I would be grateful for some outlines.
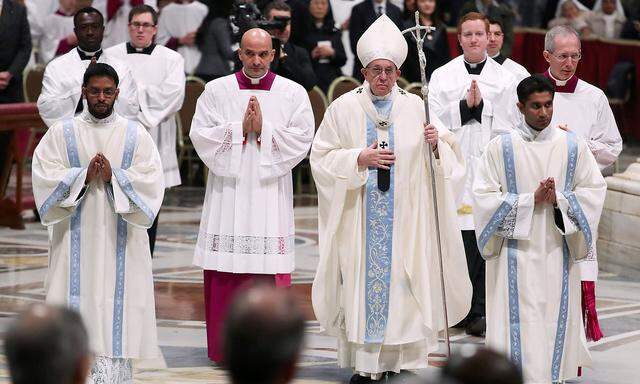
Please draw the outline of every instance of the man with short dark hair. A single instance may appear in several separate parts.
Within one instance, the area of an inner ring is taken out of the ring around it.
[[[285,23],[285,27],[281,29],[276,29],[269,31],[273,37],[277,38],[280,42],[280,46],[278,51],[279,57],[275,57],[271,65],[271,70],[281,76],[289,79],[301,85],[308,91],[312,89],[318,82],[311,63],[308,51],[304,48],[293,44],[289,42],[291,31],[291,22],[292,10],[283,0],[277,0],[268,4],[265,8],[264,14],[267,19],[271,21],[278,19]]]
[[[129,16],[129,41],[112,47],[104,51],[111,57],[116,58],[126,63],[134,76],[140,108],[137,119],[148,129],[156,144],[161,155],[165,179],[165,187],[169,188],[181,184],[176,149],[177,126],[174,115],[181,109],[184,98],[185,86],[184,59],[180,54],[162,45],[156,45],[153,41],[157,31],[158,16],[156,11],[148,5],[140,5],[131,9]],[[149,238],[152,256],[154,251],[158,222],[158,215],[149,231]]]
[[[164,197],[164,179],[160,157],[152,138],[140,123],[120,117],[113,109],[119,94],[119,78],[114,68],[104,63],[96,63],[88,66],[83,78],[82,92],[88,106],[79,116],[62,120],[50,127],[34,151],[32,170],[33,191],[41,222],[49,228],[50,245],[49,266],[47,273],[46,298],[48,303],[64,304],[80,312],[88,327],[91,348],[98,355],[90,376],[94,383],[132,380],[131,359],[150,359],[158,357],[152,270],[146,229],[152,225]]]
[[[223,336],[224,344],[224,367],[229,371],[232,384],[260,384],[287,383],[293,380],[304,339],[304,315],[299,306],[294,295],[289,291],[266,285],[255,285],[237,295],[226,317]]]
[[[519,81],[531,75],[523,66],[511,59],[507,57],[501,52],[504,41],[504,34],[502,22],[493,19],[489,19],[490,26],[490,30],[488,34],[488,38],[487,52],[488,56],[501,65],[506,69]]]
[[[486,260],[487,308],[486,345],[506,353],[522,370],[526,383],[556,383],[578,376],[578,367],[592,366],[582,323],[580,272],[577,263],[595,252],[595,239],[606,192],[606,185],[587,143],[574,133],[565,131],[552,124],[554,111],[554,86],[544,75],[532,75],[518,84],[518,108],[523,117],[520,127],[511,127],[511,133],[500,136],[490,142],[478,164],[473,186],[473,213],[477,228],[478,247]]]
[[[63,307],[40,304],[34,304],[16,318],[9,327],[5,336],[5,350],[11,378],[13,384],[85,384],[92,362],[92,354],[90,350],[87,331],[78,312]]]
[[[50,62],[45,69],[42,90],[37,102],[40,116],[49,127],[63,119],[71,118],[84,109],[81,87],[84,73],[91,62],[106,63],[115,69],[120,80],[119,88],[120,94],[115,105],[116,111],[125,118],[136,119],[139,111],[139,106],[136,87],[128,67],[120,61],[103,52],[101,47],[104,29],[104,20],[102,15],[96,8],[86,7],[77,11],[74,17],[74,31],[78,40],[78,47],[59,57]]]
[[[106,49],[116,45],[127,41],[128,36],[127,32],[128,16],[131,9],[140,5],[146,5],[151,7],[155,10],[158,9],[158,0],[92,0],[92,6],[101,11],[105,18],[105,30],[103,44],[103,48]]]

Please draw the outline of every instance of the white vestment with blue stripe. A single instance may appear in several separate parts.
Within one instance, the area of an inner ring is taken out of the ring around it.
[[[67,305],[79,311],[88,329],[91,347],[96,355],[114,358],[153,358],[158,356],[152,269],[146,230],[153,222],[162,202],[164,191],[164,181],[160,157],[151,137],[140,123],[127,120],[115,114],[103,120],[95,120],[86,111],[80,116],[57,123],[49,129],[36,148],[33,159],[33,190],[42,223],[50,228],[49,267],[45,286],[47,302]],[[98,153],[103,153],[110,163],[112,170],[111,183],[95,180],[84,187],[88,163]]]
[[[490,142],[477,167],[473,188],[473,211],[476,224],[479,248],[486,261],[487,345],[504,352],[521,367],[527,384],[550,383],[577,377],[578,367],[591,367],[591,358],[587,349],[581,313],[581,292],[579,263],[593,258],[598,224],[607,186],[586,143],[574,134],[550,127],[538,133],[527,126],[519,130],[496,138]],[[557,209],[555,216],[552,204],[534,203],[534,193],[540,182],[549,177],[555,178]]]
[[[310,157],[313,174],[319,193],[319,237],[320,259],[312,291],[314,312],[325,332],[339,338],[338,362],[341,367],[350,367],[363,376],[379,377],[383,372],[426,367],[428,354],[438,347],[437,333],[443,326],[441,293],[427,148],[423,136],[424,108],[420,98],[395,87],[389,96],[381,98],[373,97],[366,84],[336,99],[328,109],[315,137]],[[455,213],[454,188],[464,174],[464,160],[453,134],[445,129],[435,117],[432,121],[440,131],[439,160],[435,160],[445,271],[445,278],[450,324],[454,324],[466,315],[470,306],[471,290],[463,247]],[[378,138],[380,146],[385,135],[378,131],[388,129],[388,142],[386,146],[394,151],[396,161],[390,172],[390,189],[384,193],[378,189],[376,169],[358,169],[357,158],[360,152]]]

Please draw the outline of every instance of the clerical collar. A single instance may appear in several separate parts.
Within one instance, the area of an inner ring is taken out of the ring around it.
[[[79,47],[77,47],[77,51],[82,61],[83,60],[90,60],[94,57],[95,57],[97,61],[100,57],[103,51],[102,49],[97,50],[99,51],[92,52],[88,52],[83,50]]]
[[[485,54],[485,57],[481,62],[477,63],[470,63],[464,59],[463,55],[463,60],[466,68],[469,74],[478,75],[480,74],[486,62],[487,57]]]
[[[492,57],[491,58],[498,63],[502,65],[505,62],[506,58],[506,57],[499,52],[498,54]]]
[[[242,90],[250,89],[257,90],[270,90],[274,81],[276,76],[274,72],[268,71],[260,78],[252,78],[246,75],[243,68],[242,70],[235,73],[236,78],[238,82],[239,88]]]
[[[80,115],[81,119],[86,123],[99,125],[108,124],[113,122],[117,119],[117,115],[114,110],[110,115],[102,119],[97,118],[91,114],[88,110],[88,108],[84,108]]]
[[[135,47],[129,42],[126,43],[127,54],[145,54],[150,55],[153,51],[156,45],[155,43],[152,43],[148,46],[144,48],[139,48]]]
[[[561,93],[574,93],[579,79],[575,74],[570,78],[566,80],[557,80],[551,73],[549,68],[543,75],[548,78],[554,83],[556,87],[555,91]]]

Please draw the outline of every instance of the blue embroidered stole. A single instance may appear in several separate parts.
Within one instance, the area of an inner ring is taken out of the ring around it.
[[[390,171],[390,185],[389,190],[384,192],[379,190],[377,184],[377,168],[370,168],[366,185],[366,256],[365,289],[366,323],[364,343],[383,343],[388,319],[389,299],[391,276],[393,228],[394,206],[394,165]],[[393,104],[391,100],[372,101],[378,113],[388,118]],[[377,138],[377,126],[367,115],[367,146],[371,145]],[[394,132],[393,123],[388,127],[389,133],[388,149],[393,150],[394,146]]]

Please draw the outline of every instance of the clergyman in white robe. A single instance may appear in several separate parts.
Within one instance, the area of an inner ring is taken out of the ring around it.
[[[109,64],[115,69],[119,77],[119,95],[115,105],[115,111],[125,118],[136,120],[140,109],[138,99],[136,85],[129,69],[126,64],[101,50],[89,53],[83,51],[78,47],[61,56],[54,59],[46,66],[42,86],[42,90],[37,102],[38,110],[41,117],[47,125],[51,126],[61,120],[75,117],[77,109],[86,109],[86,105],[80,108],[78,104],[83,101],[81,91],[84,73],[89,65],[93,56],[98,57],[97,62]]]
[[[551,125],[539,132],[525,125],[518,131],[495,138],[487,147],[478,165],[473,187],[473,212],[477,227],[478,244],[482,254],[486,258],[487,320],[486,345],[501,351],[522,367],[526,384],[553,383],[576,377],[578,373],[578,367],[591,366],[591,358],[587,348],[581,312],[581,296],[580,273],[577,262],[593,257],[598,224],[606,191],[606,184],[586,142],[573,133],[568,133]],[[550,204],[534,204],[534,193],[540,181],[550,177],[555,178],[557,210]]]
[[[66,305],[79,311],[88,330],[91,349],[98,357],[92,375],[114,374],[128,376],[132,373],[130,359],[150,359],[159,357],[156,327],[152,268],[146,229],[153,222],[162,202],[164,191],[160,157],[151,137],[141,124],[121,117],[115,113],[99,121],[86,110],[81,115],[61,121],[51,126],[38,145],[34,153],[32,167],[34,195],[42,223],[48,227],[50,236],[49,263],[45,286],[47,302]],[[85,185],[88,163],[98,153],[103,153],[112,166],[112,181],[106,184],[100,179]]]
[[[197,31],[208,12],[208,7],[204,4],[198,1],[191,1],[186,3],[174,2],[169,4],[163,8],[158,21],[158,28],[157,43],[164,45],[177,50],[185,59],[185,73],[192,74],[199,63],[202,55],[199,49],[196,45],[180,45],[178,40],[188,34]]]
[[[157,0],[92,0],[92,6],[99,10],[105,17],[105,29],[103,43],[103,48],[109,48],[124,42],[128,41],[128,19],[129,13],[133,6],[141,4],[146,4],[157,10]]]
[[[220,361],[222,357],[219,335],[223,319],[230,299],[247,280],[266,279],[279,286],[290,286],[290,273],[294,271],[294,237],[293,192],[291,171],[307,154],[314,134],[314,119],[307,93],[300,85],[269,71],[261,79],[251,79],[242,71],[209,82],[198,100],[190,132],[190,137],[198,154],[209,170],[205,199],[193,263],[204,269],[206,311],[207,315],[208,355],[211,360]],[[262,113],[262,131],[259,138],[253,131],[243,136],[242,120],[251,96],[257,97]]]
[[[352,367],[357,375],[379,379],[385,372],[426,368],[428,354],[438,349],[438,331],[445,328],[435,224],[428,148],[424,138],[425,126],[424,103],[420,98],[395,86],[385,96],[374,96],[366,81],[362,86],[339,97],[329,107],[315,137],[310,158],[313,175],[318,190],[319,262],[312,289],[312,303],[316,317],[325,333],[338,338],[338,363],[340,367]],[[465,316],[470,308],[471,292],[463,246],[455,214],[454,186],[464,176],[464,159],[454,135],[446,129],[439,119],[432,115],[431,123],[437,127],[439,138],[437,145],[438,159],[434,157],[449,325],[455,324]],[[375,60],[383,59],[400,67],[407,53],[407,42],[392,21],[384,14],[363,34],[357,45],[358,55],[364,67]],[[393,152],[396,159],[389,172],[389,189],[383,192],[378,185],[378,168],[360,169],[358,162],[359,154],[376,141]]]

